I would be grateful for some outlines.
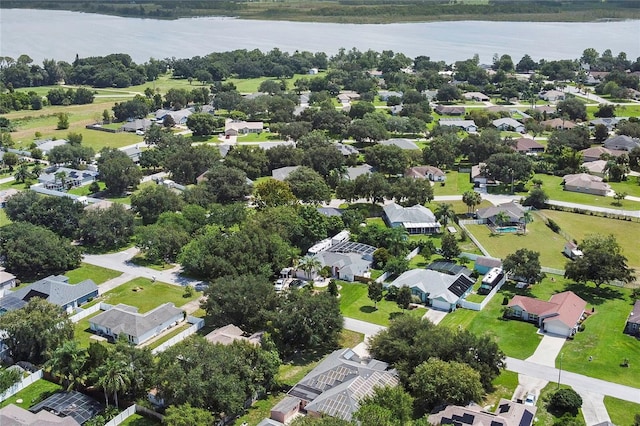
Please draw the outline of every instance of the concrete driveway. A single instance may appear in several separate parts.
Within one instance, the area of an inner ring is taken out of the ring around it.
[[[430,308],[429,309],[425,314],[423,317],[424,320],[424,318],[428,319],[433,323],[437,325],[438,324],[442,321],[447,314],[449,312],[437,310]]]
[[[545,334],[540,342],[533,355],[526,359],[526,361],[555,368],[555,360],[560,353],[565,342],[566,342],[566,338],[560,336]]]
[[[604,403],[604,395],[591,392],[578,388],[574,388],[580,395],[583,401],[582,412],[586,425],[590,426],[598,424],[602,422],[611,421]]]
[[[522,374],[518,374],[518,385],[515,390],[513,395],[512,400],[524,400],[529,393],[534,394],[537,402],[541,391],[549,382],[543,379],[536,378]]]

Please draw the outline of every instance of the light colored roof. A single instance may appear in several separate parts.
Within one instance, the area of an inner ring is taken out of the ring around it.
[[[450,405],[438,412],[431,414],[428,418],[429,424],[453,424],[461,426],[531,426],[535,418],[535,414],[538,409],[534,406],[528,406],[504,399],[501,399],[494,413],[482,410],[483,408],[474,404],[465,407]]]
[[[6,271],[4,267],[0,267],[0,284],[10,281],[15,280],[16,276]]]
[[[68,278],[64,276],[53,276],[53,275],[6,294],[26,301],[33,297],[40,297],[50,302],[59,306],[64,306],[93,293],[98,291],[98,287],[92,280],[88,279],[74,285],[68,284]]]
[[[227,325],[214,330],[205,336],[205,339],[214,344],[228,345],[236,341],[246,341],[255,345],[260,344],[262,333],[256,333],[249,337],[245,337],[242,329],[232,324]]]
[[[350,274],[357,275],[368,268],[371,264],[371,261],[364,258],[362,254],[354,253],[342,253],[325,250],[314,255],[319,261],[323,267],[325,266],[329,266],[333,268],[338,268],[341,274]]]
[[[413,269],[403,273],[397,278],[390,285],[398,288],[402,287],[417,288],[423,293],[428,294],[428,299],[440,299],[445,300],[450,303],[456,303],[464,292],[475,283],[473,279],[461,273],[454,275],[450,275],[427,269]],[[459,285],[462,285],[462,291],[460,291]]]
[[[434,108],[437,113],[438,113],[442,115],[453,115],[458,114],[460,115],[465,113],[465,108],[461,106],[454,106],[438,105]]]
[[[8,188],[10,189],[2,190],[0,192],[0,203],[3,203],[7,201],[11,196],[15,195],[21,191],[16,190],[18,189],[12,188]]]
[[[328,415],[346,420],[351,420],[353,414],[359,407],[358,402],[363,398],[373,394],[376,387],[387,386],[395,386],[399,383],[396,371],[386,371],[389,364],[373,359],[367,360],[361,359],[352,349],[339,349],[329,355],[297,384],[289,391],[289,395],[309,402],[306,406],[307,410],[324,413]]]
[[[595,160],[597,161],[585,162],[582,166],[587,169],[589,173],[593,173],[602,174],[604,171],[606,167],[608,162],[605,160]]]
[[[489,98],[486,94],[479,92],[467,92],[462,94],[465,99],[475,99],[473,98],[482,99],[489,99]]]
[[[618,135],[608,139],[604,143],[605,148],[613,149],[630,151],[636,147],[640,147],[640,139],[631,137],[626,135]]]
[[[632,312],[629,315],[627,322],[630,323],[640,324],[640,300],[636,300],[634,304]]]
[[[439,121],[439,125],[442,126],[459,127],[464,128],[468,128],[472,126],[477,127],[474,120],[466,120],[444,119],[440,119]]]
[[[604,183],[602,178],[597,176],[592,175],[585,173],[566,175],[562,178],[566,185],[570,185],[568,186],[587,188],[597,190],[609,190],[610,186],[606,183]]]
[[[358,176],[368,174],[373,172],[373,168],[372,166],[365,163],[361,165],[353,167],[348,167],[346,168],[347,176],[349,180],[355,180]]]
[[[412,141],[408,139],[400,138],[395,138],[393,139],[385,140],[380,142],[381,145],[393,145],[405,150],[420,150],[419,146]]]
[[[431,210],[421,205],[415,205],[411,207],[403,207],[395,203],[390,203],[382,208],[390,223],[437,223],[435,216],[431,211]]]
[[[412,167],[406,170],[404,174],[405,177],[421,178],[425,178],[430,174],[434,176],[445,176],[445,173],[440,169],[434,166],[415,166],[417,167]]]
[[[544,149],[544,146],[532,139],[528,138],[519,138],[515,140],[516,145],[515,145],[514,149],[517,151],[528,151],[532,149]]]
[[[122,129],[127,131],[146,130],[151,127],[151,125],[154,123],[150,120],[145,118],[146,119],[137,119],[130,122],[126,122],[122,127]]]
[[[603,154],[607,154],[616,157],[622,155],[626,151],[609,149],[602,146],[598,146],[592,147],[580,151],[584,158],[600,158]]]
[[[564,120],[561,118],[555,118],[553,119],[552,119],[540,122],[541,125],[546,127],[559,128],[570,129],[575,127],[577,125],[573,122],[568,120]]]
[[[262,121],[257,122],[237,121],[232,120],[228,119],[225,123],[225,131],[230,129],[237,130],[245,129],[254,130],[262,130],[264,126]]]
[[[578,322],[584,312],[587,302],[583,300],[574,293],[570,291],[566,291],[552,296],[549,301],[545,301],[525,296],[517,295],[512,298],[508,305],[509,307],[518,306],[528,313],[532,313],[537,315],[544,320],[552,318],[561,322],[568,327],[574,327]]]
[[[36,144],[38,149],[40,149],[43,153],[47,154],[49,151],[55,147],[65,145],[67,142],[67,140],[61,139],[57,139],[55,140],[48,140],[36,141],[35,144]]]
[[[53,425],[64,426],[79,426],[79,423],[71,417],[59,417],[45,410],[43,410],[37,413],[33,413],[13,404],[10,404],[0,409],[0,425],[5,426],[49,426]]]
[[[336,148],[344,155],[358,154],[359,153],[358,149],[353,146],[349,144],[337,143],[335,143]]]
[[[300,166],[287,166],[282,168],[274,169],[272,171],[272,177],[277,180],[282,181],[284,181],[293,171],[297,170]]]
[[[259,423],[258,424],[257,426],[284,426],[284,424],[275,420],[266,418]]]
[[[507,203],[496,206],[493,206],[477,210],[477,216],[482,219],[490,218],[496,216],[499,212],[504,212],[508,215],[511,220],[518,220],[523,217],[525,211],[523,207],[518,204],[511,202],[512,203]]]
[[[183,315],[183,311],[175,307],[173,303],[165,303],[148,312],[141,314],[137,312],[137,308],[131,306],[120,304],[90,319],[90,323],[111,329],[113,333],[118,334],[124,333],[130,336],[140,337],[166,322],[178,316]]]
[[[512,118],[508,117],[504,118],[502,118],[494,120],[493,120],[492,124],[496,127],[500,127],[500,126],[504,125],[508,126],[512,128],[516,128],[524,126],[522,123]]]
[[[477,265],[489,267],[493,268],[494,267],[501,267],[502,263],[501,259],[493,258],[484,256],[480,256],[476,258],[475,263]]]

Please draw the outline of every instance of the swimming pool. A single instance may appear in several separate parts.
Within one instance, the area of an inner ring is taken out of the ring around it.
[[[514,226],[509,226],[507,227],[498,227],[496,228],[496,232],[503,233],[514,233],[518,231],[518,227]]]

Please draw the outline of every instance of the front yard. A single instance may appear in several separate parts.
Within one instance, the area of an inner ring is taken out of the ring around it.
[[[340,307],[344,316],[385,326],[389,326],[389,320],[399,315],[403,315],[403,311],[398,307],[395,301],[388,301],[384,299],[377,303],[377,310],[374,306],[374,304],[368,297],[368,288],[366,284],[353,283],[349,283],[339,280],[338,285],[342,287],[340,291]],[[405,311],[404,314],[415,316],[420,318],[426,313],[426,309],[419,308]]]
[[[107,281],[120,276],[122,272],[109,269],[85,263],[82,263],[78,268],[65,272],[64,275],[68,277],[70,284],[76,284],[90,278],[98,285],[102,284]]]
[[[564,268],[567,260],[562,254],[563,249],[566,242],[565,238],[560,235],[555,233],[548,228],[540,216],[534,213],[534,221],[527,225],[527,231],[526,235],[522,235],[514,233],[509,233],[493,234],[489,228],[485,225],[466,225],[468,229],[478,240],[492,256],[503,259],[508,255],[520,248],[526,248],[531,250],[540,252],[540,261],[542,266],[561,269]]]
[[[612,423],[619,425],[631,424],[634,414],[640,414],[640,404],[637,404],[608,396],[604,396],[604,403],[606,407]]]

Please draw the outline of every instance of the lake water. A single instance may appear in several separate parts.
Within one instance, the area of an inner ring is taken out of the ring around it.
[[[214,52],[241,49],[259,49],[267,51],[277,47],[284,51],[292,52],[296,50],[321,51],[334,54],[342,47],[363,50],[392,50],[413,57],[423,55],[448,62],[470,58],[478,52],[483,63],[490,63],[494,53],[511,55],[516,63],[526,52],[535,60],[579,58],[585,48],[593,47],[599,52],[610,48],[615,55],[623,50],[630,60],[640,56],[640,21],[572,23],[462,21],[373,25],[258,21],[216,17],[181,19],[172,21],[121,17],[73,12],[20,9],[0,9],[0,55],[16,58],[21,54],[28,54],[38,64],[46,57],[71,62],[77,53],[80,57],[120,53],[129,53],[136,62],[144,62],[151,58],[185,58]]]

